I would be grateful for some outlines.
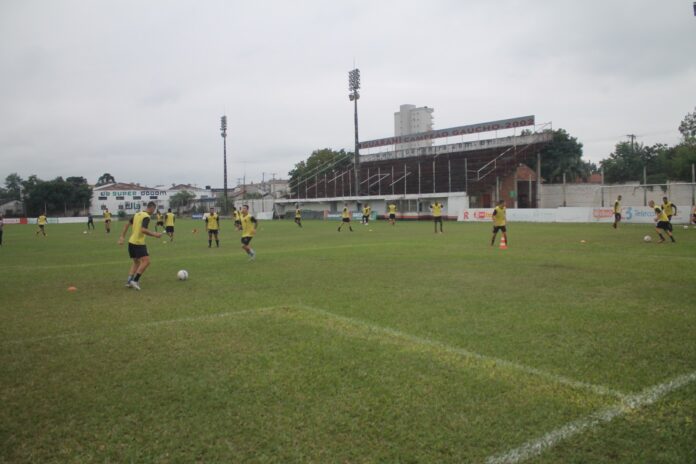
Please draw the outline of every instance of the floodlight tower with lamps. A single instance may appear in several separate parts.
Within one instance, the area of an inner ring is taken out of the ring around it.
[[[349,91],[350,89],[349,99],[354,102],[354,119],[355,141],[355,153],[354,168],[355,190],[354,190],[356,197],[359,196],[359,189],[360,185],[359,174],[360,165],[359,158],[359,146],[358,123],[358,108],[357,103],[360,96],[358,91],[360,88],[360,70],[356,68],[349,72]]]
[[[227,119],[225,114],[221,118],[221,125],[220,129],[223,140],[223,158],[224,180],[224,201],[223,206],[225,215],[228,211],[228,195],[227,172],[226,147],[227,125]]]

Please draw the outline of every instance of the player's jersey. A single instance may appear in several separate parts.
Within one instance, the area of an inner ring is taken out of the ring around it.
[[[344,207],[342,213],[342,218],[346,219],[350,218],[350,213],[347,207]]]
[[[298,207],[298,209],[296,209],[295,214],[295,218],[297,219],[301,219],[301,211]]]
[[[669,216],[673,216],[674,214],[674,205],[672,202],[662,203],[662,208],[666,215]]]
[[[210,214],[206,217],[206,221],[208,230],[218,230],[219,228],[219,217],[218,213],[212,213],[214,214]]]
[[[669,220],[668,216],[662,208],[658,206],[655,206],[654,210],[658,218],[659,223],[660,222],[668,222]]]
[[[247,214],[246,216],[241,215],[242,231],[242,237],[252,237],[255,233],[255,226],[256,220],[252,215]]]
[[[388,206],[388,210],[389,214],[395,214],[396,212],[396,205],[394,204],[389,204]]]
[[[371,213],[371,207],[369,206],[365,209],[367,209],[367,214],[365,215],[370,215]]]
[[[163,217],[161,213],[160,215],[159,211],[156,215],[156,220],[158,223],[163,222]]]
[[[165,215],[165,226],[169,227],[173,227],[175,222],[175,214],[170,212],[167,212]]]
[[[110,212],[106,211],[103,214],[104,220],[107,221],[111,221],[111,218],[112,214]]]
[[[47,223],[47,217],[44,215],[40,215],[37,220],[37,224],[40,225],[46,225]]]
[[[363,216],[368,216],[370,213],[370,209],[368,207],[364,207],[363,210]]]
[[[133,228],[132,233],[129,239],[129,243],[136,245],[145,245],[145,235],[142,231],[142,228],[148,229],[150,219],[150,215],[145,211],[142,211],[137,213],[131,218],[130,222]]]
[[[617,200],[614,204],[613,212],[616,214],[620,214],[621,212],[621,206],[619,201]]]
[[[493,218],[495,227],[496,226],[505,226],[506,224],[506,210],[505,206],[496,206],[493,212]]]
[[[439,203],[434,203],[436,204],[431,205],[434,217],[441,217],[443,205]]]

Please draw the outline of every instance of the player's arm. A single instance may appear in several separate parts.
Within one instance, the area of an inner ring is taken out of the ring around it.
[[[252,216],[250,219],[250,221],[253,225],[254,229],[253,228],[255,234],[256,231],[258,222],[257,222],[256,218]]]
[[[204,219],[205,225],[205,230],[208,231],[208,219],[207,215]]]
[[[678,214],[677,211],[677,207],[673,202],[672,204],[673,212],[674,214],[672,215],[676,216]]]
[[[150,219],[151,218],[147,217],[143,219],[141,227],[141,232],[145,235],[157,238],[161,238],[162,234],[158,232],[153,232],[151,231],[147,228],[149,224]]]
[[[495,208],[492,214],[492,221],[495,221],[495,216],[497,215],[497,211]]]
[[[133,218],[131,218],[125,225],[120,236],[118,240],[118,244],[121,245],[124,243],[125,239],[125,235],[132,224],[133,222]]]

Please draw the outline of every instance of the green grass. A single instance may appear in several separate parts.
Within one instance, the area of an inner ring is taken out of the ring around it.
[[[220,248],[207,249],[206,237],[190,233],[197,223],[181,220],[174,244],[148,238],[152,264],[141,281],[141,293],[123,287],[129,264],[126,249],[115,244],[119,232],[82,234],[82,225],[48,225],[48,238],[35,237],[33,226],[6,226],[0,265],[0,462],[481,462],[622,402],[623,398],[696,370],[696,230],[675,229],[677,244],[642,243],[651,226],[627,225],[616,231],[603,224],[511,224],[508,251],[489,246],[490,224],[445,224],[445,235],[433,235],[431,223],[353,225],[356,232],[336,232],[337,222],[306,221],[302,231],[291,222],[262,222],[253,243],[258,260],[249,263],[231,226],[223,223]],[[696,382],[560,442],[531,462],[695,462],[696,456]],[[188,282],[175,280],[178,269],[189,270]]]

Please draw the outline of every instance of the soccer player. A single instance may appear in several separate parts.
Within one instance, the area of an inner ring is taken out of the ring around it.
[[[35,232],[37,236],[40,232],[45,238],[47,235],[45,229],[46,223],[47,225],[47,218],[44,211],[44,213],[40,215],[37,219],[37,224],[39,229]]]
[[[88,218],[87,225],[89,231],[90,227],[90,225],[92,230],[96,229],[95,228],[93,215],[91,213],[88,213]]]
[[[208,247],[211,248],[212,242],[212,237],[215,236],[216,247],[220,248],[219,247],[219,214],[215,212],[215,208],[211,206],[209,214],[205,217],[206,229],[208,236]]]
[[[396,204],[392,203],[388,204],[389,223],[393,226],[395,225],[396,215],[396,208],[397,210]]]
[[[656,226],[655,229],[660,239],[659,242],[660,243],[664,242],[665,240],[661,232],[661,230],[667,233],[673,243],[675,240],[672,234],[672,228],[666,213],[660,206],[656,206],[655,202],[651,199],[648,204],[652,208],[654,209],[655,215],[654,222],[656,222]]]
[[[294,221],[301,229],[302,227],[301,219],[302,217],[301,210],[299,207],[299,205],[297,205],[295,213],[295,217]]]
[[[241,231],[242,229],[241,215],[239,210],[237,210],[233,205],[232,207],[232,213],[234,221],[234,225],[236,229],[236,230]]]
[[[339,226],[337,230],[340,233],[343,226],[343,225],[348,224],[349,229],[352,233],[354,231],[353,230],[350,224],[351,217],[350,219],[351,214],[346,203],[344,206],[342,213],[342,222]]]
[[[247,253],[250,261],[255,259],[255,251],[250,247],[250,243],[256,233],[257,221],[254,217],[249,214],[249,209],[248,205],[243,205],[240,217],[242,234],[241,242],[243,250]]]
[[[662,208],[667,216],[670,222],[670,226],[671,226],[671,222],[672,216],[676,215],[678,214],[676,205],[668,200],[668,197],[663,197],[663,201]]]
[[[105,229],[107,234],[110,233],[111,225],[111,220],[112,215],[107,208],[106,210],[105,208],[103,215],[104,219]]]
[[[159,227],[161,226],[163,229],[164,231],[164,218],[162,214],[158,210],[156,214],[156,221],[155,230],[157,233]]]
[[[443,229],[442,212],[443,205],[438,202],[434,202],[436,203],[430,205],[430,209],[431,209],[433,214],[434,228],[435,228],[434,233],[437,233],[437,226],[439,222],[440,228],[440,233],[443,233]]]
[[[616,200],[613,207],[614,219],[613,228],[617,229],[618,225],[622,218],[621,215],[621,205],[620,203],[622,199],[622,195],[619,195]]]
[[[165,229],[167,234],[170,238],[170,241],[173,242],[174,238],[174,232],[175,214],[173,214],[170,207],[164,217],[165,221]]]
[[[499,200],[492,214],[493,226],[493,233],[491,242],[491,246],[494,246],[496,236],[498,231],[501,231],[501,234],[507,245],[506,224],[506,209],[504,204],[504,200]]]
[[[363,213],[362,218],[362,224],[364,225],[368,225],[369,223],[369,219],[371,212],[371,208],[369,205],[365,205],[362,212]]]
[[[148,228],[150,221],[150,217],[154,211],[156,206],[155,202],[149,202],[145,211],[141,211],[135,214],[125,226],[118,240],[118,245],[123,245],[125,239],[125,235],[129,227],[133,227],[128,243],[129,256],[133,261],[130,267],[126,286],[137,290],[141,289],[139,285],[139,280],[142,275],[150,264],[148,252],[145,243],[145,236],[160,238],[162,234],[158,232],[150,232]]]

